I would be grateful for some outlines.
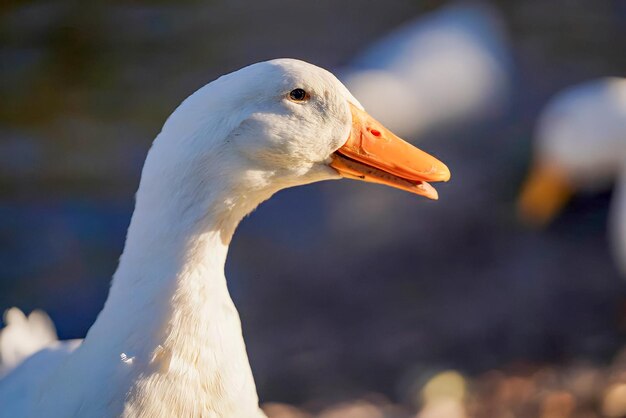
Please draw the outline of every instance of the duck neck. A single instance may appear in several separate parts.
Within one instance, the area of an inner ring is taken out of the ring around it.
[[[135,209],[128,232],[125,248],[113,281],[109,297],[102,312],[86,338],[85,344],[95,341],[108,347],[110,357],[119,363],[120,368],[128,370],[129,397],[124,407],[130,416],[164,416],[162,409],[182,405],[191,412],[190,416],[258,416],[258,399],[244,344],[239,317],[229,294],[224,273],[224,266],[231,237],[240,220],[271,192],[232,196],[225,187],[204,193],[192,193],[202,185],[187,184],[183,190],[179,184],[161,184],[159,188],[148,187],[152,180],[142,178]],[[171,410],[169,416],[188,416],[179,410]],[[145,408],[160,408],[147,412]]]

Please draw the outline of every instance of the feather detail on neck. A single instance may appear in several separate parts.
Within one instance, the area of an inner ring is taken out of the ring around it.
[[[91,394],[88,386],[80,412],[107,410],[114,415],[137,417],[205,416],[210,417],[262,417],[242,335],[240,320],[227,288],[224,266],[231,237],[241,219],[272,194],[274,190],[262,189],[239,194],[235,184],[227,179],[212,178],[210,173],[199,175],[202,164],[191,164],[185,167],[156,163],[168,149],[160,145],[167,140],[161,133],[147,158],[137,196],[136,207],[129,228],[125,248],[105,306],[76,355],[76,364],[100,364],[100,369],[89,372],[90,378],[109,382],[111,388]],[[76,365],[71,375],[84,375],[86,371]],[[125,390],[126,398],[118,397],[121,390]]]

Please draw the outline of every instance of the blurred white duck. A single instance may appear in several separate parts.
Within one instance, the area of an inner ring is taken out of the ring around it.
[[[223,269],[230,240],[241,218],[281,188],[344,177],[379,183],[435,199],[438,194],[427,182],[449,180],[448,168],[436,159],[401,140],[368,115],[345,87],[329,72],[301,61],[282,59],[255,64],[225,76],[201,88],[182,103],[168,119],[146,158],[124,249],[105,306],[82,343],[75,349],[64,344],[37,352],[0,381],[0,417],[32,417],[262,417],[241,331],[238,314],[228,293]]]
[[[0,334],[0,377],[10,370],[14,368],[25,358],[45,347],[55,343],[57,337],[55,328],[49,317],[42,311],[36,310],[25,316],[22,311],[16,308],[11,308],[6,311],[3,318],[6,325]]]
[[[424,15],[400,27],[368,48],[347,67],[339,71],[340,78],[368,109],[374,115],[387,126],[402,135],[416,135],[449,124],[463,123],[499,114],[508,102],[510,86],[511,60],[503,23],[497,11],[483,3],[455,4]]]
[[[563,207],[574,192],[579,190],[592,191],[607,189],[617,180],[617,190],[612,201],[610,230],[615,247],[615,253],[622,268],[626,274],[626,78],[603,78],[572,87],[557,95],[547,106],[538,123],[534,147],[535,156],[533,165],[520,197],[519,208],[521,216],[532,224],[543,225],[550,221]]]

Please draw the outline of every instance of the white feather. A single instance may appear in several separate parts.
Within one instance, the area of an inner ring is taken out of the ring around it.
[[[327,165],[330,154],[344,144],[352,125],[348,102],[360,106],[341,83],[325,70],[296,60],[277,60],[253,65],[209,83],[185,100],[166,122],[147,156],[125,245],[106,304],[82,344],[57,345],[37,353],[0,383],[0,418],[37,417],[168,417],[251,418],[264,416],[258,406],[257,395],[244,344],[239,317],[228,292],[223,269],[231,237],[240,220],[263,201],[282,188],[340,177]],[[312,96],[306,106],[286,100],[289,90],[304,87]]]
[[[357,95],[370,113],[399,135],[414,136],[452,124],[460,124],[497,115],[507,106],[510,93],[512,60],[502,18],[495,9],[485,3],[473,2],[469,4],[454,4],[414,19],[371,45],[340,73],[342,79],[353,93]]]
[[[7,310],[4,314],[4,320],[5,326],[0,333],[0,377],[7,373],[18,365],[26,358],[57,340],[56,331],[54,325],[46,313],[38,310],[32,311],[28,317],[20,310],[14,307]]]
[[[609,227],[609,233],[618,267],[626,276],[626,78],[606,77],[570,87],[553,98],[542,113],[537,128],[535,146],[535,159],[557,167],[562,171],[574,189],[596,191],[606,189],[616,181],[617,186],[611,204]]]

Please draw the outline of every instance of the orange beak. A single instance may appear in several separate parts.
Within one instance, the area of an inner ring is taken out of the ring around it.
[[[553,220],[564,207],[575,191],[571,182],[566,175],[565,172],[556,165],[545,162],[536,162],[531,169],[530,173],[525,181],[517,203],[518,207],[518,212],[523,221],[530,225],[537,227],[543,227]]]
[[[435,158],[410,144],[395,135],[364,111],[350,104],[352,115],[352,129],[346,143],[333,154],[330,166],[337,170],[342,177],[386,185],[433,199],[439,198],[437,192],[428,182],[446,181],[450,180],[450,172],[446,165]]]

